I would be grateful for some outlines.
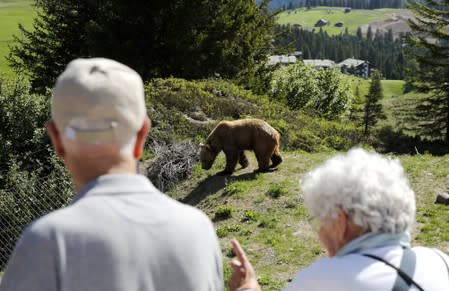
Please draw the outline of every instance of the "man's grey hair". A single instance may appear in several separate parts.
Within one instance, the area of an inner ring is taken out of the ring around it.
[[[362,227],[364,231],[374,232],[399,233],[410,230],[414,222],[416,209],[414,192],[411,188],[400,163],[397,159],[386,158],[376,153],[371,153],[359,148],[354,148],[344,155],[336,155],[305,175],[301,182],[301,187],[304,193],[306,207],[312,215],[320,219],[329,216],[335,217],[337,208],[340,208],[351,218],[352,222]]]

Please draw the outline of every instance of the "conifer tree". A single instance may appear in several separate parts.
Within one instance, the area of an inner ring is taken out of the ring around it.
[[[156,0],[152,1],[130,0],[104,0],[92,1],[70,0],[34,0],[39,12],[32,32],[20,27],[23,38],[16,37],[16,44],[12,46],[9,61],[13,68],[23,71],[30,75],[34,88],[41,92],[53,84],[54,80],[65,64],[77,57],[106,57],[115,59],[136,69],[144,78],[173,76],[194,79],[219,75],[225,78],[236,78],[243,74],[255,71],[254,67],[265,61],[270,47],[274,17],[268,10],[268,0],[261,1],[257,6],[256,1],[240,0]]]
[[[364,133],[367,137],[370,133],[370,129],[376,125],[379,119],[385,118],[380,101],[383,97],[383,91],[381,83],[381,75],[378,71],[374,71],[371,76],[370,86],[368,94],[365,99],[363,124],[364,126]]]
[[[443,1],[428,0],[424,1],[410,1],[410,9],[415,13],[415,18],[410,20],[410,25],[412,32],[407,39],[409,46],[408,52],[417,62],[419,66],[418,70],[414,70],[408,77],[413,86],[422,92],[425,92],[429,94],[425,100],[416,106],[416,124],[421,133],[435,138],[439,138],[449,142],[449,28],[449,1]]]

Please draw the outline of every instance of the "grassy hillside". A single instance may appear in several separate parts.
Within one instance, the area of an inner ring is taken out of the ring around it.
[[[193,177],[169,192],[170,196],[204,210],[214,222],[225,259],[226,275],[229,276],[230,270],[227,265],[232,255],[230,239],[236,237],[241,242],[258,272],[260,282],[265,290],[281,290],[300,268],[301,269],[320,256],[325,256],[325,251],[320,246],[316,235],[306,221],[308,217],[303,204],[303,199],[298,182],[304,173],[336,152],[307,153],[299,151],[282,152],[284,160],[277,171],[263,174],[255,174],[251,171],[258,166],[252,153],[249,168],[236,171],[232,176],[214,176],[216,172],[224,168],[224,157],[222,153],[211,170],[205,171],[196,166]],[[416,193],[418,214],[417,223],[413,232],[413,243],[440,248],[449,253],[449,227],[446,222],[448,210],[447,206],[435,205],[434,201],[438,192],[446,191],[449,180],[449,155],[438,157],[428,155],[404,156],[399,157],[408,174],[412,186]]]
[[[33,0],[0,0],[0,70],[0,74],[4,74],[8,76],[12,76],[12,70],[8,66],[5,57],[9,52],[8,44],[10,45],[14,35],[19,35],[18,23],[23,24],[25,28],[30,29],[32,28],[32,21],[36,14],[35,10],[32,6]]]
[[[395,32],[408,30],[407,24],[405,26],[406,19],[411,17],[410,11],[403,9],[387,9],[361,10],[354,10],[345,14],[343,8],[337,7],[319,7],[308,10],[306,8],[284,11],[279,14],[277,22],[280,24],[297,24],[306,29],[312,29],[319,30],[319,27],[313,27],[318,20],[323,19],[329,21],[328,25],[322,27],[326,31],[331,35],[343,33],[347,27],[350,34],[355,34],[358,27],[362,27],[365,32],[369,24],[374,30],[377,28],[386,29],[391,28]],[[343,22],[343,27],[337,27],[333,26],[338,22]]]
[[[381,80],[381,83],[383,91],[384,99],[388,99],[396,97],[404,96],[403,89],[405,84],[405,80]],[[350,76],[352,87],[354,94],[356,93],[356,87],[358,87],[360,96],[364,96],[368,94],[370,83],[369,79],[366,80],[361,78],[357,78]]]

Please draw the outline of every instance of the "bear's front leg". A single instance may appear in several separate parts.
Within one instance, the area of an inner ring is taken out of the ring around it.
[[[223,175],[228,174],[232,174],[234,171],[239,159],[239,152],[237,151],[231,151],[227,152],[224,152],[226,157],[226,165],[225,170],[219,173]]]
[[[255,152],[256,158],[258,162],[258,170],[257,168],[256,172],[267,172],[269,168],[270,162],[270,156],[265,153]]]

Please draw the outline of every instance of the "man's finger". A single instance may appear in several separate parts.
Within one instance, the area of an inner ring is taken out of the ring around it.
[[[237,259],[236,258],[232,259],[230,263],[232,267],[238,268],[242,267],[242,263]]]
[[[232,239],[231,242],[232,245],[235,253],[238,259],[241,263],[244,268],[248,263],[248,260],[245,253],[244,252],[239,243],[236,239]]]

